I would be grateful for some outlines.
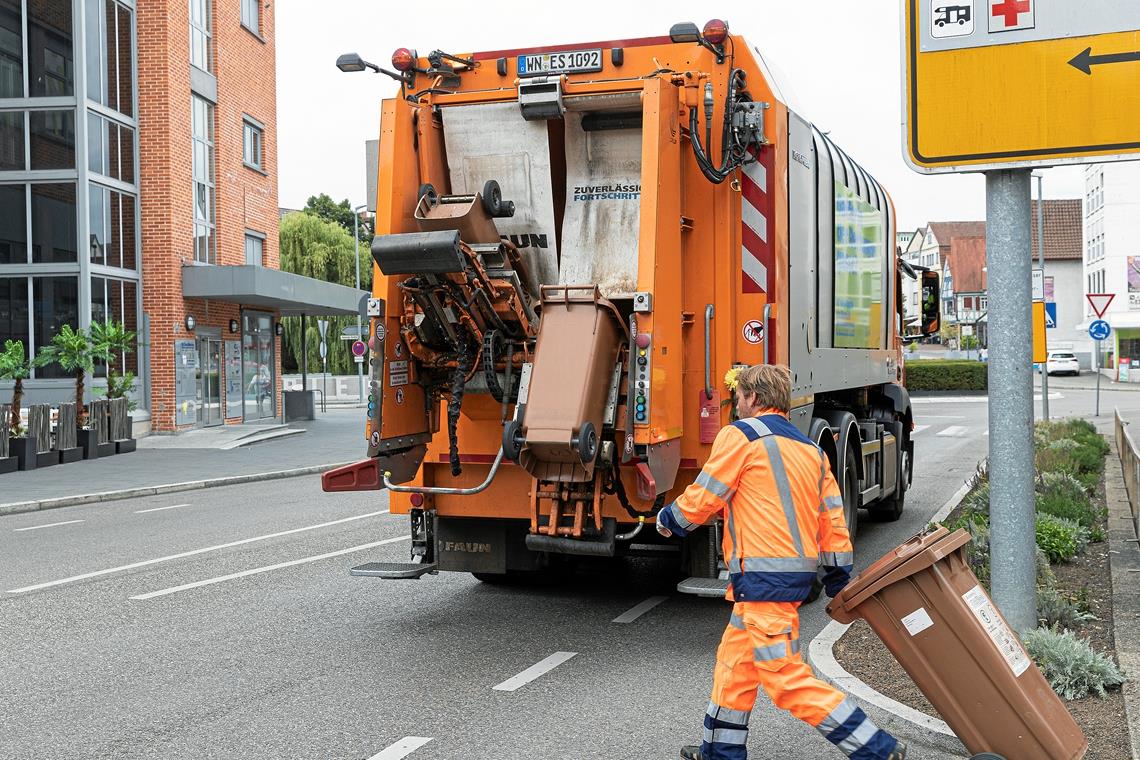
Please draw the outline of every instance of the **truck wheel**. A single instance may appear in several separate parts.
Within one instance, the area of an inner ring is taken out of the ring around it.
[[[854,449],[849,444],[844,454],[844,465],[842,487],[842,494],[845,518],[852,543],[854,543],[858,530],[859,480]]]
[[[904,439],[899,447],[900,451],[895,493],[883,501],[870,508],[869,512],[876,521],[885,522],[893,522],[900,519],[904,511],[907,486],[912,465],[907,443]]]

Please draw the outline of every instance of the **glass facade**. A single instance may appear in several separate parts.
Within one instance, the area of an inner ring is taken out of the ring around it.
[[[241,21],[244,26],[256,35],[260,35],[260,0],[241,0]]]
[[[253,312],[244,312],[242,318],[242,348],[244,415],[246,421],[275,417],[276,413],[276,376],[275,339],[272,315]]]
[[[203,71],[213,73],[212,61],[213,57],[211,28],[212,24],[212,0],[190,0],[190,60],[192,65]]]
[[[87,329],[93,321],[112,319],[138,331],[140,318],[136,94],[136,59],[135,0],[0,0],[0,110],[0,340],[21,340],[34,355],[66,324]],[[33,380],[69,380],[58,366],[36,368]],[[117,358],[122,371],[138,371],[138,358],[133,355]]]
[[[263,131],[261,127],[247,119],[243,124],[243,160],[246,165],[259,170],[263,170]]]
[[[192,94],[192,122],[194,205],[194,241],[195,260],[201,263],[212,264],[216,262],[215,217],[214,106],[204,99]]]

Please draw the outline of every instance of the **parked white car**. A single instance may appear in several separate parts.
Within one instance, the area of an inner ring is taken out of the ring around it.
[[[1065,374],[1080,375],[1080,370],[1079,363],[1075,355],[1070,352],[1050,352],[1047,357],[1046,368],[1049,375],[1060,374]]]

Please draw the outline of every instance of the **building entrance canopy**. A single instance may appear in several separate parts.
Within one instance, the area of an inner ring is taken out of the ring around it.
[[[274,269],[251,265],[237,266],[183,266],[182,271],[182,291],[185,298],[216,300],[279,312],[282,316],[313,315],[357,315],[362,298],[368,295],[365,291]]]

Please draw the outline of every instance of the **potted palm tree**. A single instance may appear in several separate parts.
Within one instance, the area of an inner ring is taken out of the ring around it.
[[[43,356],[28,359],[23,342],[18,340],[6,340],[0,355],[0,380],[13,380],[13,390],[8,424],[9,444],[9,453],[18,460],[20,469],[34,469],[36,459],[37,443],[35,439],[24,434],[22,423],[22,403],[24,394],[23,381],[31,377],[33,368],[45,365],[49,361]]]
[[[128,372],[119,373],[121,359],[136,350],[137,334],[127,329],[123,323],[107,321],[92,323],[91,328],[91,339],[95,357],[106,364],[107,372],[107,388],[104,395],[108,400],[127,399],[124,403],[127,410],[133,410],[135,406],[134,402],[129,400],[129,395],[133,390],[135,378],[134,373]],[[136,445],[131,432],[131,424],[129,419],[124,421],[122,438],[113,429],[111,437],[116,447],[116,453],[124,453],[135,450]],[[117,412],[113,408],[112,415]]]
[[[96,350],[90,337],[83,329],[74,329],[70,324],[64,324],[48,345],[39,351],[37,358],[47,362],[58,364],[65,372],[75,372],[76,383],[75,397],[78,431],[78,444],[84,451],[84,458],[89,459],[97,458],[99,454],[97,437],[94,431],[87,429],[87,409],[84,402],[86,377],[94,372],[94,363],[96,356]]]

